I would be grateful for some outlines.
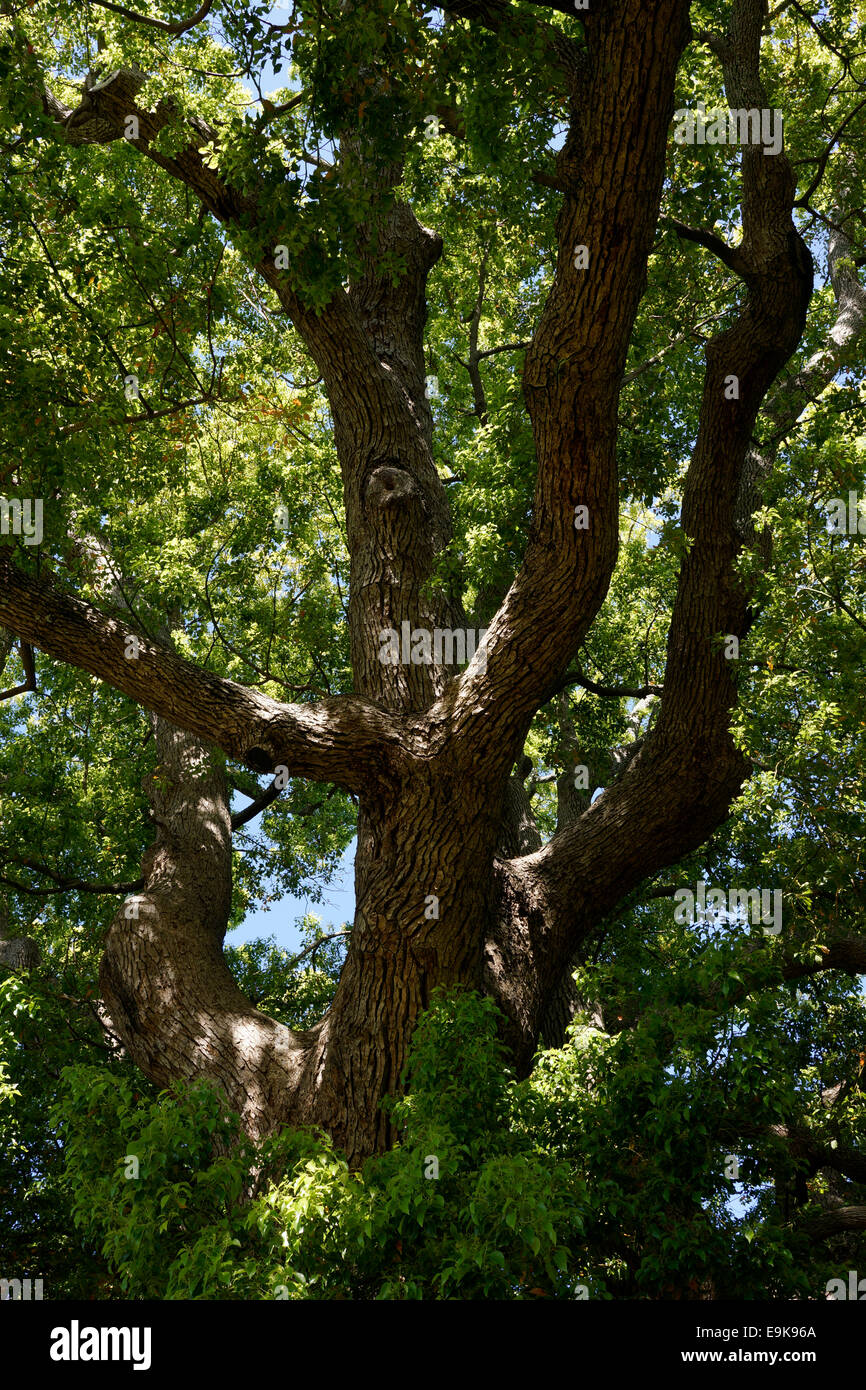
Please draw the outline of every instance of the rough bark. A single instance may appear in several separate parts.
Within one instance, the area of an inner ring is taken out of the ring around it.
[[[108,931],[100,971],[101,991],[114,1026],[136,1064],[157,1084],[206,1079],[217,1083],[251,1135],[261,1137],[287,1118],[304,1068],[304,1038],[259,1013],[239,990],[226,965],[222,948],[231,902],[231,832],[224,764],[218,753],[162,719],[153,719],[158,764],[144,784],[157,829],[156,840],[143,859],[144,889],[121,904]]]

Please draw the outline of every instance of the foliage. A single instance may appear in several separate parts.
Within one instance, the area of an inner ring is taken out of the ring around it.
[[[466,1298],[567,1296],[577,1266],[566,1243],[580,1238],[584,1187],[567,1165],[540,1151],[513,1123],[515,1088],[503,1065],[493,1004],[477,996],[459,992],[436,1000],[418,1027],[408,1074],[411,1092],[393,1107],[402,1140],[390,1153],[369,1161],[361,1174],[352,1172],[327,1139],[290,1131],[252,1151],[214,1095],[201,1086],[179,1096],[139,1102],[131,1083],[80,1067],[66,1073],[69,1095],[54,1117],[65,1129],[69,1189],[78,1223],[101,1243],[128,1296],[180,1298]],[[139,1179],[126,1181],[122,1169],[124,1152],[140,1156]],[[240,1201],[251,1172],[255,1174],[252,1197]]]
[[[674,979],[634,1030],[611,1035],[577,1023],[565,1048],[541,1054],[530,1079],[517,1083],[504,1065],[495,1005],[470,991],[440,992],[418,1024],[406,1073],[408,1093],[393,1105],[401,1141],[354,1173],[325,1137],[289,1130],[254,1150],[207,1087],[143,1098],[132,1081],[79,1065],[64,1074],[69,1093],[53,1117],[66,1135],[66,1179],[77,1223],[99,1245],[126,1297],[344,1299],[815,1298],[838,1269],[832,1253],[807,1243],[764,1196],[761,1172],[772,1157],[772,1135],[757,1137],[744,1153],[743,1196],[759,1198],[757,1208],[733,1213],[719,1116],[742,1104],[760,1128],[788,1115],[795,1088],[766,1086],[756,1094],[756,1077],[791,1073],[791,1044],[776,1008],[766,1005],[753,1035],[743,1032],[722,1061],[714,1011],[695,1002],[731,948],[705,946],[700,967]],[[865,1098],[861,1094],[829,1128],[844,1141],[863,1136]],[[129,1154],[140,1159],[138,1178],[123,1176]],[[676,1046],[672,1046],[672,1014],[679,1014]]]
[[[98,1128],[100,1151],[107,1154],[100,1200],[132,1190],[117,1167],[117,1154],[137,1153],[134,1140],[124,1149],[121,1133],[140,1137],[143,1112],[150,1116],[149,1142],[154,1145],[162,1124],[163,1161],[171,1133],[189,1164],[191,1151],[202,1156],[214,1126],[223,1122],[215,1095],[204,1092],[186,1107],[159,1095],[103,1030],[96,1008],[98,951],[87,947],[80,934],[66,960],[48,957],[39,975],[2,972],[0,995],[0,1247],[4,1268],[28,1270],[43,1280],[47,1298],[124,1297],[123,1269],[112,1269],[94,1239],[71,1226],[68,1166],[75,1154],[63,1144],[64,1116]],[[344,954],[339,941],[329,941],[314,916],[302,922],[308,952],[319,941],[312,965],[303,966],[270,940],[254,940],[226,950],[227,964],[254,1003],[296,1029],[311,1025],[330,1004]],[[71,1077],[82,1077],[78,1110],[64,1108]],[[210,1187],[205,1211],[214,1221],[218,1213],[217,1187]],[[238,1149],[224,1180],[237,1171]],[[55,1110],[55,1120],[46,1125],[46,1113]]]
[[[224,949],[227,964],[243,993],[263,1013],[289,1026],[300,1029],[311,1027],[325,1012],[332,998],[345,954],[343,942],[328,939],[331,933],[323,932],[317,918],[309,913],[299,924],[306,945],[300,955],[293,957],[277,944],[274,937],[249,941],[237,946],[229,945]],[[309,957],[304,969],[298,968],[302,957]]]

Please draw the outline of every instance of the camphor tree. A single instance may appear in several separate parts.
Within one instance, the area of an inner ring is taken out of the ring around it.
[[[214,1081],[254,1140],[289,1126],[321,1126],[356,1166],[395,1141],[391,1111],[415,1023],[437,986],[468,985],[498,1005],[510,1066],[525,1077],[540,1044],[561,1045],[576,1010],[611,1037],[636,1023],[643,1007],[633,991],[617,1015],[581,992],[573,974],[591,961],[616,971],[618,911],[626,959],[635,958],[635,917],[670,938],[673,888],[714,865],[727,888],[740,868],[788,894],[782,934],[738,937],[733,992],[701,988],[718,1016],[785,981],[866,971],[866,940],[857,934],[858,856],[842,854],[858,794],[836,782],[863,752],[854,691],[840,686],[825,803],[829,850],[797,857],[813,838],[799,806],[803,754],[827,694],[815,641],[843,650],[847,672],[863,646],[857,535],[836,540],[812,516],[818,501],[857,484],[862,348],[864,66],[857,4],[820,18],[797,3],[589,0],[588,6],[460,0],[432,10],[412,0],[268,7],[217,0],[184,17],[174,4],[36,3],[1,8],[4,146],[2,495],[43,502],[40,544],[8,515],[0,556],[0,614],[10,679],[0,868],[21,942],[34,894],[124,895],[108,927],[98,980],[110,1028],[150,1082]],[[257,1009],[225,964],[224,933],[269,876],[242,826],[264,810],[283,885],[357,836],[355,915],[335,996],[324,1018],[297,1030]],[[674,110],[704,107],[784,114],[786,147],[673,140]],[[778,1123],[773,1142],[862,1183],[862,1159]],[[67,758],[86,762],[61,808],[47,766],[62,734]],[[487,633],[465,670],[434,631]],[[862,1227],[864,1206],[838,1195],[823,1234]],[[722,830],[745,786],[755,799],[736,839]],[[742,1114],[730,1117],[729,1144],[756,1138]]]

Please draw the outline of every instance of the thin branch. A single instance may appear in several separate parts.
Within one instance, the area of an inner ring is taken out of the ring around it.
[[[235,831],[256,817],[277,799],[284,787],[277,784],[279,778],[275,778],[269,787],[260,792],[247,808],[231,817],[231,830]]]
[[[132,21],[155,28],[175,36],[180,36],[195,27],[205,19],[212,8],[213,0],[205,0],[199,9],[187,21],[179,21],[174,23],[142,15],[127,9],[111,0],[91,0],[92,3]]]
[[[532,344],[528,341],[522,341],[520,342],[503,344],[499,346],[483,350],[477,352],[476,357],[478,361],[502,352],[511,351],[520,351],[527,350]]]
[[[292,968],[307,956],[315,951],[326,942],[341,937],[346,937],[351,935],[351,929],[347,930],[341,930],[321,937],[300,953],[289,961],[289,968]]]
[[[565,183],[554,175],[547,174],[540,170],[532,170],[530,174],[531,181],[537,185],[554,189],[554,190],[564,194],[570,192]]]
[[[117,423],[133,429],[164,417],[176,414],[198,405],[215,403],[219,398],[212,395],[207,395],[183,401],[159,411],[149,409],[146,413],[133,416],[122,417]],[[66,436],[87,428],[94,422],[91,421],[82,421],[63,427],[58,433],[62,436]],[[230,397],[223,401],[224,404],[232,404],[242,400],[242,397]]]
[[[653,684],[646,684],[640,687],[612,686],[601,685],[585,677],[583,673],[566,675],[553,693],[558,693],[573,686],[578,686],[597,696],[604,698],[626,698],[643,699],[650,695],[661,696],[664,692],[663,687]]]
[[[299,106],[309,95],[307,91],[303,91],[288,102],[278,105],[271,102],[268,98],[262,97],[261,102],[264,113],[264,118],[259,118],[257,124],[260,129],[273,120]]]
[[[696,243],[711,251],[715,255],[730,269],[739,275],[743,275],[748,267],[740,251],[730,247],[713,230],[694,228],[675,219],[664,219],[676,232],[679,237]]]
[[[19,645],[19,649],[25,677],[24,683],[0,693],[0,702],[7,700],[21,694],[37,691],[35,667],[32,648],[28,643],[22,641]]]
[[[701,328],[717,322],[725,316],[725,310],[701,320],[696,324],[677,335],[663,348],[657,353],[623,376],[623,384],[628,383],[641,375],[659,362],[674,348],[689,338],[695,338],[699,341],[706,341],[698,330]]]
[[[0,874],[0,882],[20,892],[33,896],[50,896],[72,891],[95,894],[107,894],[118,895],[126,893],[143,891],[145,884],[144,877],[131,882],[109,883],[93,883],[83,879],[67,878],[50,869],[31,860],[14,858],[4,862],[14,863],[50,878],[57,886],[50,888],[35,888]]]
[[[803,208],[808,208],[812,197],[823,179],[831,152],[848,124],[853,118],[866,104],[866,97],[845,116],[818,159],[818,167],[814,176],[805,193],[794,203],[794,207]]]
[[[478,339],[485,295],[487,268],[492,243],[485,248],[479,268],[477,298],[470,318],[469,331],[469,357],[466,365],[472,386],[475,412],[481,424],[485,425],[488,420],[488,413],[486,397],[478,365],[479,358]]]

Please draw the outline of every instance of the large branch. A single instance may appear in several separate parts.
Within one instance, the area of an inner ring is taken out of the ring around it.
[[[763,446],[762,453],[766,461],[770,450],[774,453],[793,428],[806,407],[816,400],[833,380],[862,336],[866,325],[866,292],[857,274],[852,243],[842,228],[846,219],[845,209],[838,208],[834,220],[835,225],[829,230],[827,252],[829,277],[834,294],[836,310],[825,344],[805,362],[802,368],[779,383],[772,391],[762,412],[771,427],[769,443]]]
[[[729,735],[730,712],[736,700],[735,662],[727,660],[720,636],[744,634],[747,622],[747,597],[735,580],[733,565],[740,546],[737,515],[741,481],[758,413],[769,387],[801,338],[812,289],[812,261],[791,220],[796,182],[786,155],[765,156],[762,147],[743,147],[743,237],[738,256],[748,293],[738,322],[709,342],[698,436],[684,486],[681,524],[687,540],[669,632],[667,664],[659,717],[651,733],[623,775],[584,815],[537,853],[502,869],[503,891],[516,894],[534,918],[541,912],[546,928],[523,945],[539,964],[541,995],[550,997],[584,934],[645,877],[697,848],[726,816],[748,770]],[[725,77],[730,108],[766,108],[767,100],[758,75],[763,6],[760,0],[736,0],[728,38]],[[727,389],[732,375],[738,379],[737,398]]]
[[[36,692],[37,688],[35,667],[31,647],[25,642],[20,642],[20,653],[24,676],[24,681],[16,686],[0,692],[0,702],[14,697],[20,694]]]
[[[156,137],[178,118],[170,103],[161,102],[155,111],[146,110],[136,100],[145,80],[144,73],[122,68],[98,82],[87,81],[79,107],[69,108],[47,89],[43,92],[43,106],[56,122],[58,138],[70,144],[111,143],[123,140],[191,190],[209,212],[231,230],[255,225],[258,214],[258,196],[235,190],[206,162],[200,151],[209,143],[218,149],[225,142],[222,133],[197,116],[188,118],[189,143],[172,157],[155,148]],[[346,291],[337,292],[324,310],[306,307],[293,280],[294,268],[277,268],[276,244],[268,248],[256,267],[279,297],[323,375],[331,402],[336,410],[351,399],[360,382],[371,396],[370,408],[380,412],[384,421],[405,403],[397,385],[377,357]],[[127,140],[128,117],[135,117],[138,127],[137,139]],[[440,251],[431,235],[427,249],[431,265]],[[382,438],[383,451],[387,450],[387,438]]]
[[[33,580],[15,567],[8,549],[0,551],[0,623],[49,655],[94,674],[146,708],[222,749],[228,755],[264,772],[284,764],[290,775],[331,782],[353,792],[380,782],[385,775],[388,750],[397,746],[398,734],[385,714],[363,698],[337,697],[306,705],[284,704],[207,671],[148,640],[88,604],[64,594],[50,580]]]
[[[670,0],[651,6],[632,0],[612,13],[597,14],[588,29],[587,80],[572,87],[570,130],[557,160],[557,175],[565,194],[557,225],[559,256],[554,282],[524,364],[524,394],[534,433],[538,468],[532,519],[523,565],[492,623],[486,641],[486,666],[477,660],[462,679],[453,712],[455,728],[468,756],[511,764],[531,716],[556,688],[605,598],[618,550],[617,405],[634,320],[643,288],[659,207],[676,68],[689,37],[688,4]],[[576,510],[578,506],[587,508],[588,528]],[[578,251],[587,248],[588,265]]]
[[[89,2],[119,15],[135,23],[154,28],[173,36],[181,36],[199,24],[208,16],[213,4],[213,0],[205,0],[197,11],[185,21],[171,22],[143,15],[117,4],[112,0],[89,0]]]
[[[835,971],[855,977],[866,973],[866,938],[844,930],[827,935],[826,943],[803,958],[802,946],[810,943],[814,933],[814,922],[805,923],[806,940],[789,923],[784,949],[779,955],[773,946],[748,938],[734,961],[741,983],[737,989],[731,989],[729,979],[722,990],[717,982],[695,989],[690,997],[690,1005],[707,1014],[719,1017],[729,1015],[755,993],[776,988],[783,983],[816,976],[828,971]],[[672,1020],[667,1034],[672,1048],[676,1040],[676,1029]],[[671,1020],[677,1012],[679,1004],[671,1006]]]
[[[553,68],[558,68],[572,79],[586,73],[586,57],[583,47],[559,28],[541,19],[537,20],[517,11],[505,0],[446,0],[442,7],[445,14],[478,25],[502,37],[509,32],[531,33],[543,40],[546,60]],[[574,18],[581,18],[567,2],[549,7]]]
[[[806,1218],[800,1229],[813,1238],[824,1239],[847,1232],[866,1232],[866,1205],[847,1205],[832,1209],[822,1214]]]
[[[802,1124],[757,1125],[746,1115],[731,1115],[723,1114],[716,1132],[719,1141],[734,1143],[737,1139],[754,1140],[770,1139],[782,1142],[789,1153],[803,1168],[808,1177],[823,1169],[830,1168],[855,1182],[866,1183],[866,1155],[854,1148],[836,1143],[835,1147],[829,1142],[814,1135]]]
[[[448,544],[451,532],[448,501],[432,453],[432,418],[425,390],[423,347],[426,277],[441,253],[441,238],[418,222],[408,205],[393,200],[392,193],[403,175],[397,162],[383,170],[351,131],[341,138],[340,181],[347,190],[359,189],[370,201],[370,223],[359,230],[362,273],[349,288],[336,291],[324,307],[309,308],[294,275],[277,253],[279,239],[262,251],[255,268],[272,289],[304,342],[322,376],[334,420],[335,443],[342,468],[349,551],[352,560],[350,622],[351,657],[356,689],[392,709],[422,709],[441,692],[453,671],[379,662],[379,633],[385,625],[400,631],[402,623],[452,629],[461,625],[461,614],[440,594],[427,599],[427,586],[438,556]],[[231,230],[256,227],[260,195],[234,191],[204,160],[199,149],[210,141],[218,148],[224,137],[198,118],[189,118],[190,144],[171,158],[154,148],[157,134],[176,117],[166,102],[151,113],[136,103],[143,75],[123,69],[97,85],[88,84],[79,108],[71,111],[48,92],[43,98],[62,138],[75,143],[108,143],[123,138],[126,119],[133,114],[138,122],[137,150],[192,190],[206,208]],[[381,269],[389,254],[402,259],[406,271],[395,281]]]
[[[158,1086],[205,1079],[221,1087],[231,1108],[241,1116],[246,1132],[258,1139],[282,1122],[290,1122],[292,1107],[300,1101],[310,1039],[261,1014],[240,991],[226,964],[223,943],[232,900],[232,841],[225,769],[207,745],[161,719],[154,720],[158,774],[145,783],[158,834],[142,860],[143,890],[118,908],[109,930],[99,973],[100,987],[113,1024],[135,1064]]]

